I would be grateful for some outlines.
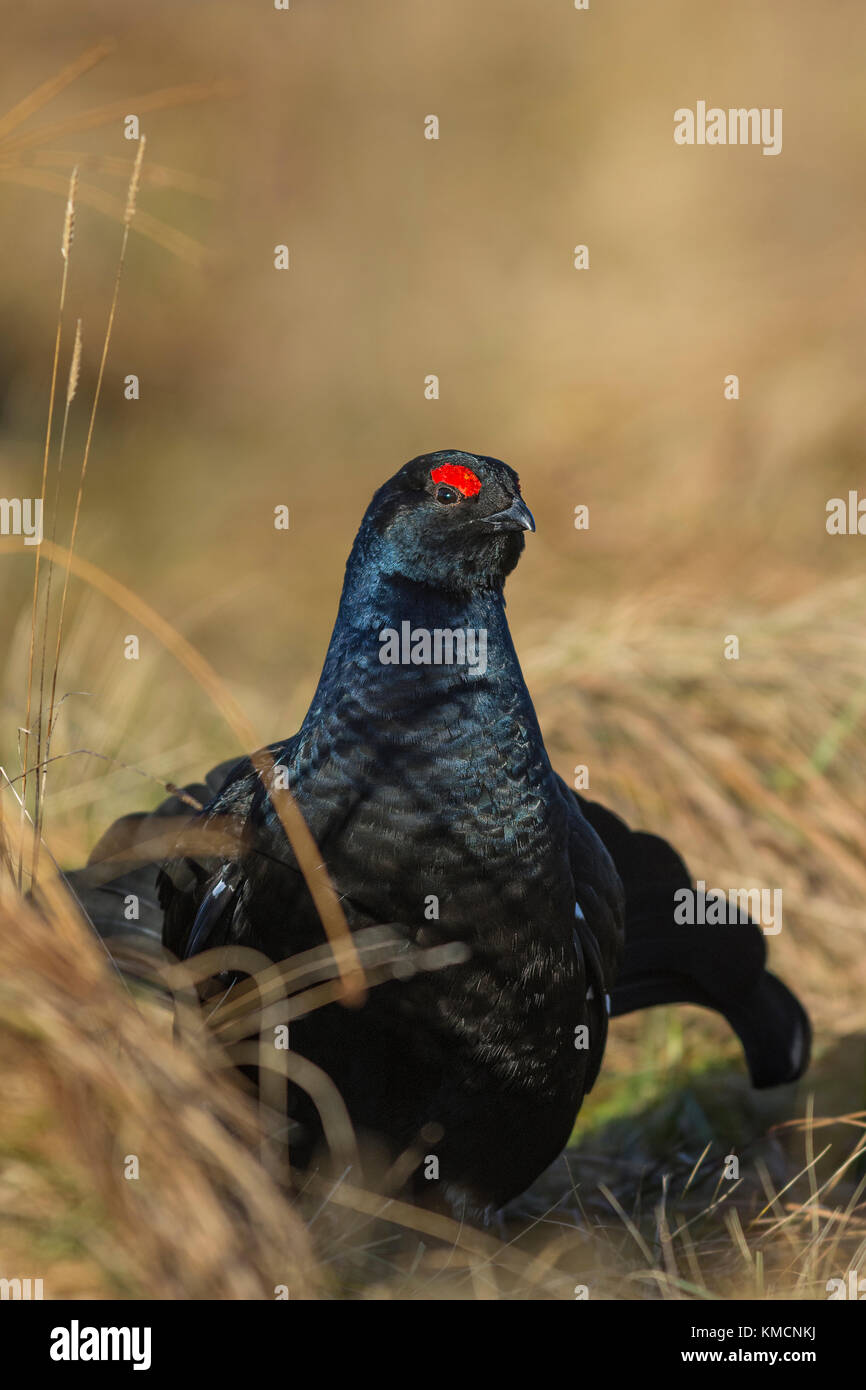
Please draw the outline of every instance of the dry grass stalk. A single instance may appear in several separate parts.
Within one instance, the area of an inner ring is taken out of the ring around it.
[[[44,504],[47,488],[48,463],[50,451],[63,319],[67,292],[71,249],[74,226],[74,212],[78,173],[74,168],[69,183],[61,243],[61,254],[63,261],[52,369],[40,491],[40,497]],[[38,608],[41,547],[37,545],[35,553],[30,642],[27,670],[27,686],[23,764],[25,772],[22,794],[22,810],[26,803],[26,772],[29,762],[32,710],[33,674]],[[39,726],[37,738],[37,765],[41,759],[42,701],[40,696]],[[20,864],[24,854],[19,851],[19,888],[21,885]],[[23,819],[21,839],[23,852]]]
[[[93,434],[116,313],[131,224],[135,213],[142,162],[146,145],[146,137],[141,135],[133,167],[124,214],[122,238],[113,291],[106,327],[83,455],[73,515],[69,551],[71,556],[74,552]],[[59,667],[70,571],[68,563],[65,569],[58,619],[47,722],[49,738],[54,716],[57,676]],[[37,795],[34,816],[34,840],[32,878],[35,885],[38,866],[42,818],[41,778],[37,783]],[[41,737],[42,723],[40,717],[40,740],[37,745],[37,761],[41,763],[42,751]]]

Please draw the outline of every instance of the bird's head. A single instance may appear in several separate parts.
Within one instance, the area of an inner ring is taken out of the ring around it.
[[[413,458],[374,494],[359,535],[374,547],[380,572],[457,592],[501,588],[506,576],[513,570],[524,548],[524,533],[535,529],[533,517],[521,497],[519,479],[514,470],[498,459],[454,450],[443,450]]]

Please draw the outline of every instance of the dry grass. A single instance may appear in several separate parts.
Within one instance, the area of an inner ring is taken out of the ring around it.
[[[276,1285],[288,1285],[292,1297],[307,1297],[317,1285],[305,1227],[258,1162],[256,1113],[226,1080],[205,1070],[192,1052],[173,1045],[170,1024],[129,995],[85,924],[58,903],[48,919],[7,897],[0,911],[0,1062],[4,1078],[4,1112],[0,1156],[0,1247],[4,1274],[44,1278],[46,1298],[273,1298]],[[138,1177],[127,1178],[130,1155],[138,1159]]]
[[[866,703],[862,626],[866,579],[857,577],[824,584],[801,598],[762,607],[703,602],[698,618],[685,594],[648,590],[637,599],[614,605],[578,633],[564,626],[528,653],[524,665],[543,714],[548,747],[567,778],[579,762],[590,767],[590,794],[612,805],[632,824],[660,829],[681,849],[694,874],[712,886],[779,887],[783,893],[783,930],[767,941],[777,970],[797,983],[819,1027],[841,1032],[862,1028],[866,970],[863,946],[866,869],[863,853],[863,787],[866,782],[866,743],[861,726]],[[731,632],[740,638],[740,660],[724,659],[724,637]]]

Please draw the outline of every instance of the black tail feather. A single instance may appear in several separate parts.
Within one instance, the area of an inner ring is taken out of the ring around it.
[[[578,798],[583,812],[609,849],[626,891],[626,933],[625,956],[611,996],[612,1017],[657,1005],[691,1003],[722,1013],[742,1043],[754,1087],[765,1088],[794,1081],[804,1073],[810,1061],[811,1031],[807,1014],[794,994],[766,968],[766,943],[762,929],[750,920],[700,924],[700,896],[696,894],[697,924],[684,926],[674,922],[675,892],[693,887],[685,862],[667,842],[652,834],[631,831],[621,819],[598,804]]]
[[[763,970],[751,993],[743,999],[714,997],[688,976],[655,972],[643,976],[632,972],[618,982],[611,997],[611,1015],[616,1016],[658,1005],[690,1003],[715,1010],[723,1014],[743,1046],[753,1087],[763,1089],[795,1081],[805,1072],[810,1060],[811,1030],[807,1014],[795,996],[775,975]]]

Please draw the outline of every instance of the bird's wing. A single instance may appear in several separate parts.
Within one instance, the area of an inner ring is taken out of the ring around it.
[[[730,921],[721,924],[683,925],[675,921],[676,892],[694,887],[682,857],[660,836],[630,829],[624,821],[601,805],[583,799],[562,783],[563,789],[572,796],[609,851],[625,890],[625,952],[611,996],[611,1016],[661,1004],[692,1003],[722,1012],[743,1045],[753,1085],[767,1087],[795,1080],[804,1073],[810,1057],[811,1033],[808,1017],[799,1001],[786,986],[766,969],[766,948],[763,931],[751,921]]]
[[[569,856],[575,895],[574,914],[574,945],[586,994],[586,1010],[589,1029],[589,1063],[584,1085],[585,1093],[591,1089],[597,1077],[605,1050],[613,989],[624,950],[625,903],[622,886],[610,856],[599,835],[566,785],[559,782],[569,814]]]
[[[235,758],[214,766],[201,783],[189,784],[171,795],[150,812],[129,813],[113,823],[96,844],[84,869],[65,872],[64,879],[100,936],[106,941],[113,956],[128,955],[130,946],[134,946],[131,956],[161,958],[164,910],[158,882],[161,863],[172,854],[183,831],[197,816],[196,806],[207,806],[244,761]]]
[[[273,884],[280,883],[282,909],[290,900],[292,891],[301,886],[302,878],[290,845],[283,839],[278,862],[258,841],[257,830],[263,821],[263,807],[270,804],[259,772],[250,757],[231,764],[203,811],[191,820],[174,856],[165,856],[157,877],[157,892],[164,916],[163,944],[176,958],[183,959],[239,937],[245,886],[267,859]],[[290,758],[295,740],[289,740],[264,750],[275,760]],[[182,841],[197,833],[204,842],[211,834],[222,847],[209,853],[206,842],[188,850]]]

